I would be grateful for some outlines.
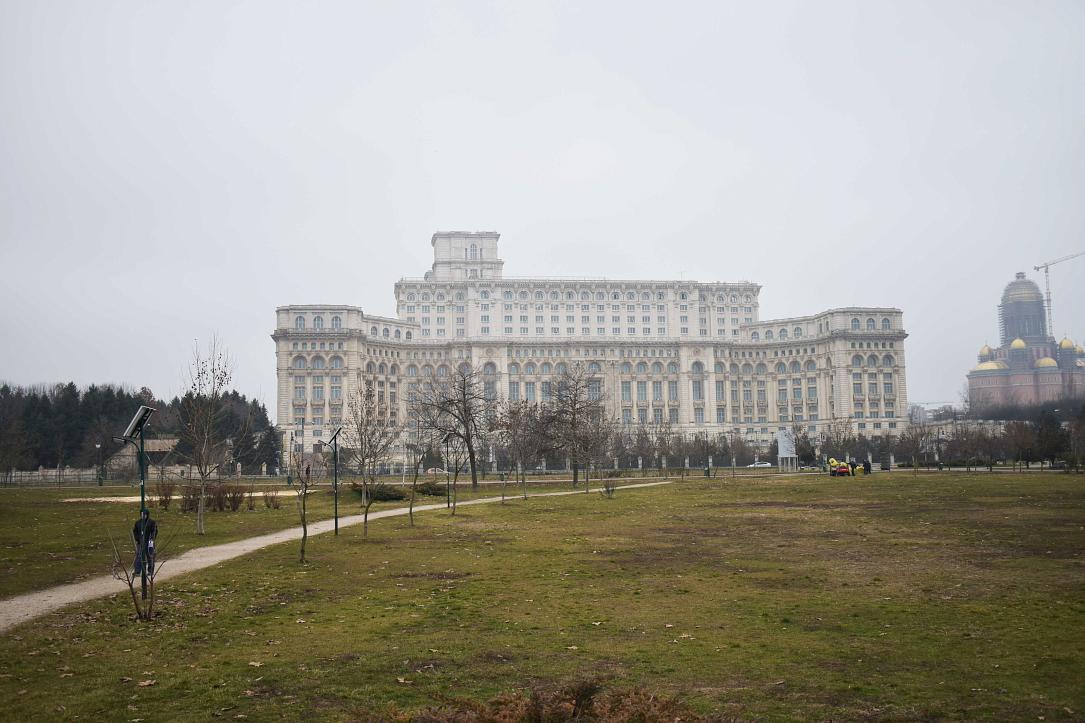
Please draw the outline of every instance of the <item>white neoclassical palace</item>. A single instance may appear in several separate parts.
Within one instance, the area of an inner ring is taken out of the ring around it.
[[[581,362],[598,378],[592,386],[604,394],[615,421],[627,425],[668,421],[676,432],[718,434],[736,431],[754,443],[766,445],[779,429],[802,423],[816,436],[832,419],[851,418],[854,431],[871,436],[895,435],[906,425],[907,395],[902,313],[896,308],[841,308],[797,318],[760,320],[759,285],[753,283],[587,278],[505,277],[498,251],[498,232],[437,232],[432,237],[434,265],[422,278],[403,278],[395,284],[396,318],[370,315],[351,305],[302,305],[278,307],[275,333],[278,386],[277,421],[283,436],[310,451],[344,418],[346,401],[354,390],[371,381],[392,420],[405,420],[407,394],[420,377],[445,374],[464,362],[483,369],[486,392],[498,399],[547,401],[554,377],[570,364]]]

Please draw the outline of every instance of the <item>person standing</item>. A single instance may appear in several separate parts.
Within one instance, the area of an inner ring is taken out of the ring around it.
[[[138,576],[142,564],[146,561],[148,576],[152,573],[154,568],[155,540],[157,533],[157,523],[150,517],[148,508],[141,509],[140,517],[136,522],[132,531],[133,540],[136,546],[136,554],[133,573]]]

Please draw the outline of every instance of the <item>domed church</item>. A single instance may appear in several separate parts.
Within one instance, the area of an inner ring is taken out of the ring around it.
[[[1067,337],[1058,342],[1049,334],[1043,295],[1036,283],[1019,271],[1003,292],[999,312],[1001,345],[994,349],[985,344],[978,352],[978,365],[968,373],[970,403],[975,408],[1003,405],[1032,405],[1067,398],[1085,398],[1085,350]]]

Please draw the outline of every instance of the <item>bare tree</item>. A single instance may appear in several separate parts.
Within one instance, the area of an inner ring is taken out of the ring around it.
[[[199,498],[197,507],[196,532],[201,535],[205,533],[204,523],[206,507],[207,487],[212,476],[216,474],[228,458],[228,444],[231,437],[239,437],[249,420],[242,421],[243,429],[225,429],[227,422],[227,406],[223,397],[232,378],[232,361],[226,348],[213,336],[204,352],[196,344],[187,371],[187,389],[179,404],[179,455],[186,459],[199,475]]]
[[[914,474],[918,474],[918,457],[925,448],[929,440],[929,433],[922,427],[918,425],[911,425],[896,438],[896,450],[902,456],[910,460],[912,465]]]
[[[846,417],[833,417],[825,428],[822,437],[822,448],[835,455],[846,456],[857,442],[851,418]]]
[[[1032,424],[1026,421],[1013,421],[1006,424],[1004,436],[1008,447],[1016,463],[1024,462],[1027,468],[1032,459],[1034,449],[1037,443],[1035,428]]]
[[[373,501],[372,488],[376,483],[377,468],[387,460],[400,437],[400,428],[391,421],[388,408],[383,399],[376,394],[371,380],[366,380],[362,388],[352,394],[348,402],[348,419],[345,428],[347,444],[362,475],[363,539],[368,537],[368,514]]]
[[[306,462],[302,443],[295,443],[290,450],[289,462],[292,473],[297,485],[295,489],[300,520],[303,532],[300,543],[299,560],[304,565],[307,539],[307,497],[312,487],[311,466]]]
[[[426,456],[436,443],[432,430],[427,429],[418,423],[416,414],[410,414],[411,419],[409,435],[403,447],[404,455],[404,464],[410,464],[412,471],[412,479],[408,510],[410,527],[414,525],[413,511],[416,501],[417,485],[420,469]]]
[[[510,401],[500,404],[495,417],[494,426],[506,448],[514,468],[514,472],[522,486],[524,499],[527,498],[526,470],[531,462],[555,447],[551,437],[552,427],[552,411],[549,407],[524,401]]]
[[[573,486],[577,486],[579,467],[586,460],[592,445],[596,443],[595,436],[589,433],[589,428],[594,424],[593,420],[605,415],[604,398],[601,389],[601,380],[589,371],[584,364],[577,362],[561,374],[554,388],[552,405],[554,437],[557,447],[567,455],[572,464]]]
[[[424,379],[416,392],[419,421],[427,428],[439,434],[442,439],[449,437],[457,439],[463,444],[470,467],[473,489],[478,487],[478,470],[477,453],[482,447],[493,411],[493,404],[485,395],[480,371],[463,362],[449,376]]]
[[[114,578],[125,582],[130,594],[138,621],[150,621],[154,614],[154,607],[156,600],[156,579],[161,569],[170,558],[169,554],[172,537],[159,547],[147,563],[147,594],[145,599],[142,595],[142,577],[139,570],[131,570],[128,559],[122,555],[114,538],[110,535],[112,551],[112,574]],[[139,557],[138,541],[131,537],[132,547],[132,558]]]

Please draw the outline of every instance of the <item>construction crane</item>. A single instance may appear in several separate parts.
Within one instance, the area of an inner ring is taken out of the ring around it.
[[[1035,271],[1043,270],[1045,277],[1045,302],[1048,324],[1051,336],[1055,336],[1052,307],[1052,301],[1050,283],[1049,268],[1054,265],[1085,255],[1085,250],[1072,254],[1033,267]]]

